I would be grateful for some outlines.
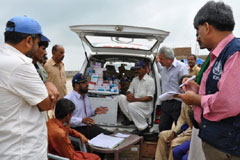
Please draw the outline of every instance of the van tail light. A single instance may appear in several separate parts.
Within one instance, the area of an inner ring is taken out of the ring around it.
[[[160,119],[156,119],[155,122],[157,124],[161,123],[160,122]]]
[[[157,109],[156,115],[160,115],[161,113],[161,109]]]

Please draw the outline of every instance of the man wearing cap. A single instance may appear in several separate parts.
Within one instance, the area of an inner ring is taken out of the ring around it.
[[[156,61],[158,68],[159,72],[161,75],[162,93],[165,93],[170,91],[177,92],[180,90],[178,80],[184,75],[188,75],[188,71],[187,66],[183,63],[177,60],[174,56],[174,52],[172,48],[164,46],[164,47],[160,48],[160,49],[157,56],[156,57]],[[159,128],[159,132],[164,131],[162,130],[167,130],[171,129],[172,125],[173,122],[177,123],[178,118],[180,114],[181,108],[181,100],[177,99],[170,99],[172,100],[167,100],[162,102],[161,107],[161,111]]]
[[[153,108],[151,104],[152,102],[155,91],[155,84],[153,78],[148,75],[146,71],[146,67],[144,61],[139,61],[134,67],[136,75],[137,75],[132,81],[126,94],[126,96],[124,95],[120,95],[119,100],[119,105],[122,111],[127,118],[121,123],[124,125],[129,125],[133,122],[137,128],[138,129],[133,132],[135,134],[142,135],[144,131],[148,131],[148,125],[147,120],[151,115]]]
[[[76,130],[83,134],[89,139],[91,139],[101,133],[107,134],[111,134],[112,132],[106,130],[101,128],[95,124],[94,120],[90,117],[92,117],[98,114],[103,114],[107,113],[108,109],[108,107],[99,107],[94,110],[92,108],[89,99],[87,95],[88,89],[88,83],[86,79],[87,78],[84,78],[82,74],[78,73],[73,77],[72,81],[73,91],[66,95],[65,98],[69,99],[70,100],[74,103],[76,108],[73,113],[73,115],[70,122],[71,123],[71,127]]]
[[[4,34],[5,38],[5,43],[0,46],[0,123],[0,140],[1,144],[0,151],[0,155],[1,159],[24,159],[47,160],[47,130],[45,121],[42,111],[48,110],[55,105],[58,94],[57,90],[52,83],[43,83],[34,66],[31,58],[36,52],[38,48],[38,43],[41,38],[46,40],[47,38],[42,35],[41,27],[37,21],[31,18],[24,16],[18,16],[9,20],[6,25],[6,29]]]
[[[64,58],[64,54],[65,52],[63,46],[59,45],[54,45],[52,49],[52,58],[48,60],[46,64],[44,66],[45,69],[48,74],[47,82],[51,82],[55,85],[59,92],[59,99],[64,97],[67,93],[66,82],[66,77],[65,73],[64,64],[62,61]]]

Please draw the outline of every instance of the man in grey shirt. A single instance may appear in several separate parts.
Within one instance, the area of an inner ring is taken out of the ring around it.
[[[173,49],[163,46],[165,47],[160,48],[160,50],[156,57],[156,61],[157,63],[158,69],[161,75],[162,93],[167,93],[165,92],[173,91],[178,92],[179,88],[179,84],[178,82],[180,78],[184,75],[190,74],[188,72],[187,66],[183,63],[179,61],[174,57],[174,53]],[[162,130],[167,130],[171,129],[171,128],[173,121],[176,123],[180,114],[181,108],[181,101],[180,101],[176,99],[170,99],[172,100],[167,100],[162,102],[161,109],[160,121],[159,128],[159,132],[164,131]]]

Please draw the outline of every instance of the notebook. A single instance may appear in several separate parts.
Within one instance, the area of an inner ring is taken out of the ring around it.
[[[124,138],[120,137],[115,137],[107,135],[106,135],[102,133],[103,134],[100,134],[88,141],[89,145],[90,145],[103,148],[112,149],[119,145],[122,141],[123,143]]]

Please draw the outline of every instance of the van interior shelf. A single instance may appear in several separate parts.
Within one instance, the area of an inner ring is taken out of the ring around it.
[[[102,91],[94,91],[96,90],[92,91],[90,90],[87,92],[92,93],[103,95],[117,95],[120,93],[116,92]]]

